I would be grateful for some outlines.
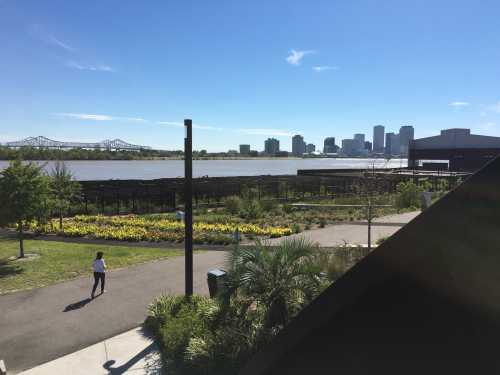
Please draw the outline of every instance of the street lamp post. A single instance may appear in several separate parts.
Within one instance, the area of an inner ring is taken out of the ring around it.
[[[192,119],[185,119],[184,124],[186,132],[184,147],[184,159],[185,171],[184,192],[185,212],[184,216],[185,224],[185,292],[186,296],[191,296],[193,293],[193,223],[192,200],[193,193],[192,176]]]

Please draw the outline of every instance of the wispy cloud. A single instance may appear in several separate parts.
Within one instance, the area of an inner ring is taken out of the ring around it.
[[[77,50],[71,46],[67,43],[62,41],[51,33],[46,30],[46,29],[37,23],[30,28],[29,32],[31,36],[49,45],[58,47],[68,52],[74,52]]]
[[[192,124],[193,129],[208,130],[220,131],[224,129],[218,127],[196,124]],[[158,121],[157,124],[162,125],[183,128],[184,124],[180,122],[166,121]]]
[[[74,69],[83,70],[93,71],[110,72],[115,72],[115,70],[111,67],[110,66],[101,64],[102,65],[85,64],[77,62],[73,60],[70,60],[66,62],[66,66]]]
[[[115,116],[99,114],[74,113],[54,113],[55,116],[70,118],[82,120],[99,121],[120,121],[143,122],[148,122],[148,120],[142,118],[134,117]]]
[[[314,66],[312,69],[316,72],[322,72],[330,70],[336,70],[340,69],[336,66]]]
[[[254,128],[245,128],[241,129],[238,129],[237,131],[244,134],[251,135],[255,135],[276,136],[283,136],[290,137],[296,134],[300,134],[302,132],[298,131],[294,131],[279,129]]]
[[[317,51],[312,50],[308,50],[298,51],[293,49],[290,51],[290,55],[286,57],[286,60],[289,64],[297,66],[300,65],[301,61],[306,55],[315,53]]]
[[[73,57],[69,59],[65,57],[61,59],[65,66],[73,69],[100,72],[113,72],[116,70],[110,66],[105,64],[85,63],[76,60],[85,60],[78,56],[77,49],[66,42],[64,42],[53,34],[45,29],[42,25],[36,24],[29,29],[30,36],[48,45],[57,47],[59,50],[63,50]]]
[[[449,106],[451,106],[455,108],[460,108],[469,106],[470,104],[469,102],[461,101],[456,101],[449,103]]]
[[[500,101],[496,103],[488,106],[487,108],[488,110],[493,112],[500,113]]]

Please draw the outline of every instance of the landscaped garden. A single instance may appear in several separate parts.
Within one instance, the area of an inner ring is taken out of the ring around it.
[[[279,245],[272,248],[258,242],[252,247],[235,247],[229,254],[225,268],[228,272],[222,290],[215,299],[201,296],[160,296],[150,306],[146,326],[151,331],[159,345],[165,370],[169,374],[235,374],[255,353],[266,345],[306,306],[323,290],[366,254],[366,250],[361,248],[341,248],[332,251],[321,249],[302,239],[286,238]]]
[[[158,214],[152,215],[93,216],[78,216],[63,219],[62,230],[55,219],[42,225],[32,221],[30,228],[33,232],[44,234],[53,233],[68,237],[84,237],[100,239],[126,241],[149,241],[156,242],[161,241],[180,242],[184,241],[184,222],[174,219],[173,214]],[[220,218],[222,222],[211,222],[196,220],[194,224],[194,232],[193,243],[198,244],[221,244],[226,245],[234,242],[233,235],[236,231],[245,235],[272,238],[286,236],[292,233],[291,228],[267,225],[259,225],[231,220],[230,218]]]
[[[25,240],[25,248],[26,256],[23,260],[17,258],[19,251],[19,244],[17,238],[0,237],[0,294],[21,290],[36,288],[75,278],[81,276],[89,275],[93,272],[91,265],[97,251],[103,251],[108,269],[116,269],[147,262],[177,256],[184,255],[184,249],[170,249],[107,245],[102,245],[39,240],[33,239]]]

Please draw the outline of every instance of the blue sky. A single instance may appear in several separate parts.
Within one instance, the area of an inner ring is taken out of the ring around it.
[[[239,143],[249,143],[259,151],[268,136],[279,138],[284,149],[290,148],[292,134],[301,133],[308,142],[320,145],[325,137],[348,138],[354,133],[364,132],[371,141],[373,124],[384,124],[389,131],[397,131],[401,125],[413,124],[416,137],[435,135],[443,128],[467,127],[480,134],[500,135],[500,3],[496,1],[425,0],[319,1],[215,1],[144,1],[90,0],[82,1],[0,0],[0,142],[38,135],[60,140],[98,141],[107,138],[121,138],[127,141],[167,149],[182,149],[184,132],[180,123],[188,116],[194,121],[194,148],[212,151],[236,149]]]

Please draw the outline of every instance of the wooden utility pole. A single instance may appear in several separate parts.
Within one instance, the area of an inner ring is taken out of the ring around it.
[[[193,196],[192,175],[192,119],[185,119],[184,124],[186,132],[184,148],[185,178],[184,191],[185,211],[184,215],[185,227],[185,292],[186,296],[191,296],[193,293],[193,223],[192,200]]]

